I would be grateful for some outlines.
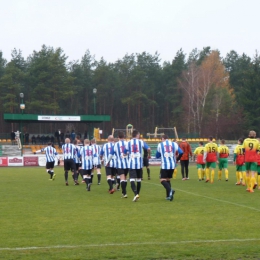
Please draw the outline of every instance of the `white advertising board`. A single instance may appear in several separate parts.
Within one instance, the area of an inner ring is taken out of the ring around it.
[[[81,121],[81,120],[80,116],[50,116],[40,115],[42,116],[38,116],[38,121]]]
[[[22,166],[24,165],[23,161],[23,157],[8,157],[8,166]]]

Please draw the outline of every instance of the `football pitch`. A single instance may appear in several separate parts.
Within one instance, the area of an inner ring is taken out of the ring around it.
[[[244,186],[235,186],[235,167],[230,165],[229,182],[224,181],[224,173],[221,181],[217,181],[217,171],[215,175],[215,180],[214,184],[199,182],[195,166],[190,166],[190,180],[182,182],[179,166],[176,180],[172,180],[172,186],[176,191],[174,201],[165,200],[165,190],[159,182],[159,167],[153,166],[151,170],[151,180],[148,181],[145,169],[139,202],[132,202],[133,196],[129,182],[127,186],[128,198],[122,200],[120,190],[111,195],[107,192],[108,186],[106,182],[103,167],[101,185],[97,185],[97,178],[95,174],[90,193],[86,191],[84,183],[74,187],[71,176],[69,180],[69,186],[65,186],[62,167],[55,167],[56,181],[48,181],[48,175],[43,168],[16,167],[0,168],[0,228],[0,259],[173,259],[260,259],[260,231],[258,221],[260,217],[260,190],[256,190],[253,194],[247,193]]]

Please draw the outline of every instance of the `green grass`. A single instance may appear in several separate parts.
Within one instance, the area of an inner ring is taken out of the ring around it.
[[[260,190],[252,194],[245,192],[245,187],[235,185],[235,167],[230,166],[230,182],[223,181],[212,184],[197,181],[196,166],[190,166],[190,181],[181,181],[180,168],[176,180],[172,180],[172,186],[176,189],[175,200],[171,202],[165,200],[165,191],[158,179],[159,167],[151,167],[151,180],[147,182],[145,173],[139,202],[132,202],[133,194],[128,183],[128,199],[121,199],[121,193],[117,192],[112,195],[107,193],[107,184],[103,173],[101,186],[96,185],[97,180],[95,175],[91,192],[86,192],[85,185],[73,186],[71,178],[69,187],[64,186],[63,171],[61,167],[55,168],[57,176],[55,181],[48,181],[48,176],[43,168],[0,168],[0,228],[0,259],[260,259],[260,234],[258,226],[258,220],[260,216]],[[33,249],[29,247],[38,247]]]

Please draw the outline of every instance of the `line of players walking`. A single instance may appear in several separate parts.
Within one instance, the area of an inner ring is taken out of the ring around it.
[[[134,195],[133,202],[138,201],[140,197],[141,184],[143,173],[142,167],[147,166],[148,179],[150,179],[150,172],[148,159],[151,153],[150,147],[144,141],[140,139],[140,133],[134,129],[131,141],[126,141],[123,132],[119,132],[117,143],[111,134],[108,138],[108,142],[101,147],[97,145],[95,139],[91,140],[85,139],[83,145],[80,140],[75,140],[72,145],[69,138],[65,139],[65,143],[62,147],[64,159],[64,170],[65,184],[69,186],[68,179],[69,171],[71,171],[73,180],[75,185],[79,185],[78,179],[80,174],[86,185],[86,189],[90,192],[94,171],[96,168],[99,185],[101,181],[101,163],[105,165],[106,176],[110,194],[113,194],[121,185],[122,193],[122,198],[127,198],[127,176],[129,172],[129,181]],[[244,140],[239,139],[238,144],[234,152],[234,163],[236,166],[237,185],[247,185],[247,191],[252,193],[257,185],[257,173],[260,174],[260,145],[257,139],[255,131],[249,131],[249,138]],[[221,180],[222,170],[224,170],[226,181],[228,181],[228,163],[229,149],[225,144],[225,140],[221,140],[220,146],[213,142],[213,137],[209,137],[208,142],[204,147],[202,141],[193,153],[197,158],[197,165],[199,181],[204,180],[206,174],[206,183],[213,183],[214,179],[216,164],[217,162],[219,167],[218,176],[218,180]],[[169,140],[167,135],[164,135],[157,148],[156,157],[161,159],[160,181],[166,191],[166,199],[172,202],[175,192],[171,185],[171,181],[174,171],[178,162],[186,151],[183,151],[176,142]],[[55,180],[54,167],[55,158],[59,156],[50,142],[47,147],[35,152],[45,152],[46,156],[46,170],[50,175],[50,180]],[[143,150],[147,156],[143,161]],[[187,175],[183,180],[189,179]]]

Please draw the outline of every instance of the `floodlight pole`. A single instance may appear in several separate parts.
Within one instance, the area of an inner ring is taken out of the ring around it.
[[[20,123],[21,141],[21,156],[23,156],[23,142],[24,144],[23,139],[23,120],[22,122],[23,118],[23,115],[25,107],[25,104],[23,103],[24,101],[23,102],[24,94],[22,93],[20,93],[20,100],[21,98],[20,108],[22,116],[22,118],[20,122],[22,123]]]

